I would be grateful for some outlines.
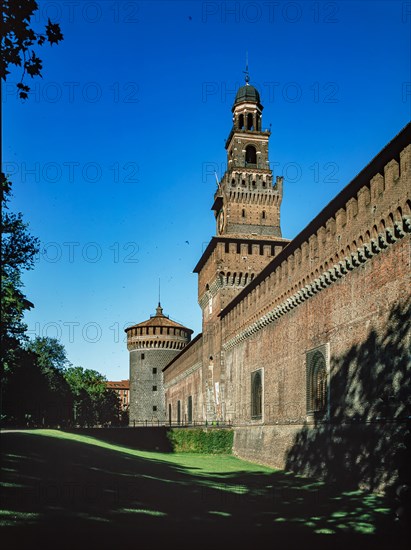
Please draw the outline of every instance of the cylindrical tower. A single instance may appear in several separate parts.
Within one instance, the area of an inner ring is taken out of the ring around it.
[[[146,421],[152,422],[165,421],[166,417],[162,369],[191,341],[192,330],[172,320],[163,314],[163,310],[159,302],[155,315],[151,316],[148,320],[129,327],[125,331],[127,335],[127,346],[130,353],[130,394],[129,417],[131,426],[140,425]]]

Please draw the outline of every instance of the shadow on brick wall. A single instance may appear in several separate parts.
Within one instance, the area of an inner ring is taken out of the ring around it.
[[[286,468],[296,473],[320,478],[343,488],[365,488],[373,490],[385,489],[389,490],[402,482],[409,484],[411,459],[409,450],[404,443],[409,437],[406,419],[411,413],[411,396],[410,387],[411,371],[410,354],[411,300],[404,304],[392,306],[385,332],[380,334],[371,329],[366,341],[353,347],[343,356],[332,358],[330,376],[330,417],[328,422],[316,421],[314,425],[305,425],[297,434],[286,459]]]

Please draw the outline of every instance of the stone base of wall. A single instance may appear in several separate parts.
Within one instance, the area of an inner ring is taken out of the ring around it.
[[[240,458],[279,469],[285,469],[287,453],[296,435],[302,426],[296,425],[267,426],[261,425],[255,426],[238,427],[234,428],[234,434],[233,453]]]
[[[341,487],[353,489],[357,488],[378,491],[385,491],[398,483],[398,475],[403,476],[406,469],[410,467],[404,454],[403,445],[408,433],[404,422],[353,423],[331,424],[270,425],[239,427],[234,428],[233,454],[243,459],[281,469],[305,476],[323,480]]]

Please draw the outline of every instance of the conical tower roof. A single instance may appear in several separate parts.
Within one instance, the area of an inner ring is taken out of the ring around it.
[[[164,315],[160,302],[159,301],[156,311],[155,315],[150,316],[148,320],[142,322],[126,328],[125,330],[126,332],[130,330],[135,328],[148,327],[171,327],[183,329],[192,335],[193,331],[185,326],[170,319],[168,316]]]

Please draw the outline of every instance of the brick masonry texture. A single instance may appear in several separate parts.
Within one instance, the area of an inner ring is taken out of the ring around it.
[[[202,332],[163,368],[165,416],[175,423],[178,408],[181,422],[188,422],[188,398],[193,400],[193,422],[231,422],[235,429],[233,452],[243,458],[336,482],[344,480],[356,486],[379,489],[394,482],[397,474],[397,456],[404,430],[403,418],[411,414],[410,314],[411,202],[411,123],[406,126],[291,242],[281,236],[280,215],[283,182],[267,169],[269,132],[248,130],[242,130],[240,121],[261,118],[262,105],[238,94],[233,109],[235,123],[227,141],[228,168],[215,193],[213,208],[216,219],[216,232],[194,270],[198,275],[198,301],[202,311]],[[318,353],[324,363],[321,382],[312,383],[311,360]],[[261,396],[261,415],[251,413],[256,394]],[[261,395],[252,385],[257,370],[261,373]],[[318,403],[319,386],[324,397],[320,408],[309,408],[307,403]]]
[[[411,125],[408,125],[366,168],[364,173],[351,182],[293,241],[281,243],[277,249],[262,248],[262,256],[257,245],[230,242],[227,247],[223,237],[214,244],[207,258],[199,262],[199,300],[203,313],[203,332],[192,350],[183,351],[164,371],[166,404],[175,407],[176,399],[185,403],[188,394],[193,396],[194,420],[231,421],[235,427],[234,452],[240,457],[314,476],[356,480],[360,486],[378,488],[393,482],[396,475],[394,465],[403,430],[401,422],[394,422],[410,413],[409,381],[411,217],[410,202],[411,180]],[[307,414],[307,352],[320,347],[327,349],[327,415],[319,420]],[[263,375],[262,418],[251,419],[251,373],[259,369]],[[378,447],[378,457],[371,458]]]

